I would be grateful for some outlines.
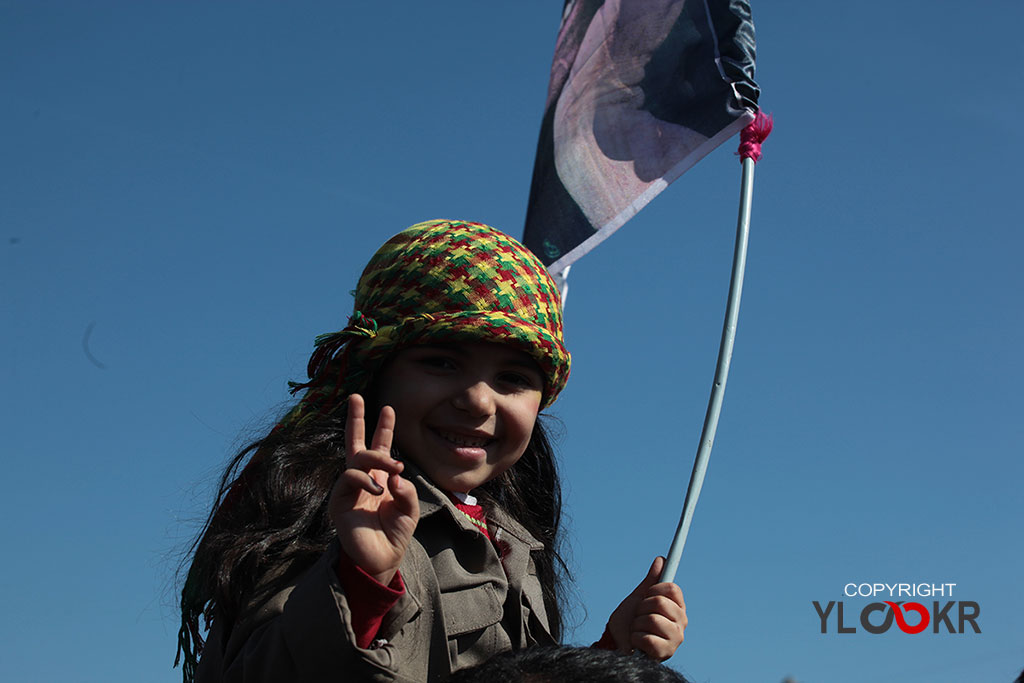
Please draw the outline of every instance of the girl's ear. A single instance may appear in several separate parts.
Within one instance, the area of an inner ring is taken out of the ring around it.
[[[380,399],[380,389],[381,379],[388,372],[397,352],[392,352],[379,364],[375,370],[368,378],[364,387],[359,392],[365,400],[367,417],[368,419],[372,416],[374,425],[382,407]],[[369,422],[367,425],[368,433],[373,433],[369,431]]]
[[[365,404],[365,427],[367,436],[374,433],[380,412],[383,407],[380,395],[380,378],[384,376],[392,362],[395,354],[391,354],[380,366],[369,379],[362,391],[357,392],[363,397]]]
[[[371,379],[369,384],[363,391],[359,392],[362,396],[365,402],[366,409],[367,433],[372,433],[371,428],[371,424],[375,427],[378,416],[382,407],[379,396],[377,377],[380,377],[380,372]]]

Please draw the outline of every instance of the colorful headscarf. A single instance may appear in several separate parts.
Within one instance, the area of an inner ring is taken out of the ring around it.
[[[514,239],[484,224],[459,221],[432,220],[409,227],[386,242],[369,261],[355,291],[355,310],[344,329],[317,337],[307,370],[310,381],[292,385],[292,391],[308,390],[299,405],[286,417],[284,424],[301,421],[314,413],[331,413],[350,393],[365,391],[385,360],[397,350],[417,343],[490,341],[511,345],[532,356],[546,376],[541,408],[551,405],[565,385],[570,371],[570,355],[563,345],[560,295],[546,269],[532,253]]]

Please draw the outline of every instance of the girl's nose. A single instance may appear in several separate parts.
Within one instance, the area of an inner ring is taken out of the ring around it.
[[[495,391],[487,382],[479,381],[460,391],[453,399],[453,403],[456,408],[464,411],[474,416],[487,416],[493,414],[495,410]]]

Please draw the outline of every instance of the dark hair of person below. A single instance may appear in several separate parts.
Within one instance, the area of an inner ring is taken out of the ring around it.
[[[482,664],[456,672],[448,679],[448,683],[586,683],[689,683],[681,674],[639,652],[630,655],[591,647],[569,647],[545,646],[499,654]]]
[[[188,567],[181,593],[182,618],[175,666],[181,660],[184,682],[191,682],[204,644],[200,629],[201,617],[207,628],[219,620],[229,629],[245,610],[271,597],[317,560],[335,535],[327,510],[330,493],[344,465],[346,411],[342,405],[335,416],[320,416],[300,426],[278,428],[246,447],[233,458],[221,477],[214,506],[182,565]],[[553,451],[541,417],[536,422],[528,447],[516,465],[475,491],[484,508],[499,506],[546,546],[543,551],[533,553],[552,636],[561,640],[567,568],[560,554],[561,487]],[[377,411],[371,412],[372,398],[368,396],[367,433],[372,433]]]

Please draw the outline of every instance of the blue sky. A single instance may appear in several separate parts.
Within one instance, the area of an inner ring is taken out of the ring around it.
[[[175,681],[175,566],[211,498],[214,477],[234,448],[270,425],[287,400],[286,380],[301,378],[314,336],[344,323],[357,273],[382,240],[414,222],[436,217],[478,219],[520,236],[561,3],[152,3],[0,2],[0,364],[5,494],[0,500],[1,579],[7,590],[0,649],[10,681]],[[867,2],[821,5],[778,0],[754,3],[762,104],[777,120],[757,173],[751,247],[736,353],[715,449],[678,578],[687,599],[691,625],[672,665],[700,683],[815,682],[1011,681],[1024,665],[1021,480],[1022,346],[1019,192],[1023,91],[1013,70],[1021,3]],[[732,251],[739,173],[732,140],[702,162],[573,269],[565,324],[574,375],[552,412],[566,424],[561,450],[580,616],[573,642],[596,640],[610,611],[667,548],[678,517],[714,369]],[[823,634],[811,601],[845,601],[848,626],[870,600],[842,596],[848,582],[957,583],[952,599],[979,603],[981,634],[834,633]]]

